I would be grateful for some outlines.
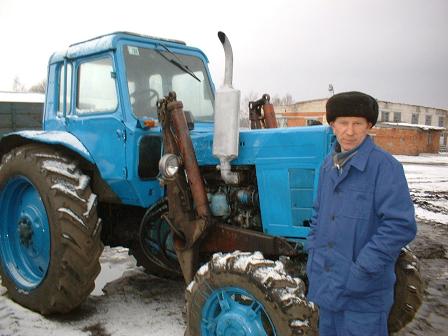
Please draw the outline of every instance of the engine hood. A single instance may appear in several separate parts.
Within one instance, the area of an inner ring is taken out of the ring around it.
[[[306,158],[311,162],[321,161],[324,156],[329,152],[333,135],[330,127],[326,126],[312,126],[308,127],[297,127],[253,130],[247,129],[240,130],[239,149],[239,156],[230,163],[233,165],[254,165],[265,160],[282,159]],[[200,166],[209,165],[215,165],[220,162],[212,155],[213,139],[213,134],[208,132],[194,131],[191,134],[198,162]]]

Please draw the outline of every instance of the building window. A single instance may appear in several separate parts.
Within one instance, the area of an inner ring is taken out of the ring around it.
[[[389,112],[382,111],[381,114],[381,121],[386,122],[390,121],[389,120]]]
[[[425,125],[431,125],[432,121],[432,116],[430,115],[426,115],[425,118]]]
[[[413,112],[412,117],[411,123],[414,124],[418,124],[419,116],[419,114],[418,113],[414,113]]]
[[[439,116],[438,125],[440,127],[444,127],[444,123],[445,121],[443,116]]]
[[[394,112],[393,115],[393,121],[396,122],[401,122],[401,112]]]
[[[306,122],[307,126],[323,125],[322,124],[322,122],[320,120],[316,119],[307,119]]]

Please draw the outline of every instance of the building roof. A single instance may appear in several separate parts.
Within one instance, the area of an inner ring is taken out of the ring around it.
[[[416,128],[424,130],[434,130],[441,131],[445,130],[445,128],[436,126],[417,124],[403,123],[385,122],[381,122],[377,124],[374,126],[380,128],[383,126],[388,127],[407,128]]]
[[[413,104],[398,102],[394,102],[383,100],[377,99],[378,103],[403,105],[410,106],[426,108],[433,109],[437,110],[448,111],[448,108],[435,107]],[[289,105],[278,105],[281,106],[290,106],[302,104],[317,102],[322,102],[322,103],[329,99],[331,97],[327,97],[325,98],[321,98],[306,100],[298,101],[293,103]]]
[[[12,102],[33,103],[44,103],[44,101],[45,95],[41,93],[19,92],[14,92],[0,91],[0,102]]]

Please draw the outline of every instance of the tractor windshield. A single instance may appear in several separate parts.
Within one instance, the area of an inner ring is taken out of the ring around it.
[[[124,55],[130,100],[133,112],[137,118],[148,117],[157,118],[157,101],[167,95],[171,91],[176,91],[177,99],[183,102],[184,110],[190,111],[196,121],[212,122],[214,111],[214,98],[210,84],[204,64],[198,57],[173,53],[167,48],[162,46],[158,49],[152,49],[126,45],[124,49]]]

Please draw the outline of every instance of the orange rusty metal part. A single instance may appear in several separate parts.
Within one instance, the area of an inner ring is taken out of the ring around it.
[[[286,240],[280,237],[273,237],[257,231],[242,229],[238,227],[219,223],[217,222],[209,232],[206,239],[201,242],[200,249],[201,253],[230,252],[237,250],[244,251],[259,251],[266,255],[281,255],[290,256],[297,255],[298,251]]]
[[[198,216],[201,218],[209,218],[210,214],[209,205],[203,179],[200,172],[189,131],[183,108],[182,102],[178,101],[175,101],[168,103],[167,108],[171,115],[172,121],[177,138],[176,143],[177,143],[188,178],[188,182],[190,186],[192,195]]]
[[[268,102],[263,105],[264,117],[265,123],[265,127],[268,128],[277,128],[277,122],[275,112],[272,104]]]

